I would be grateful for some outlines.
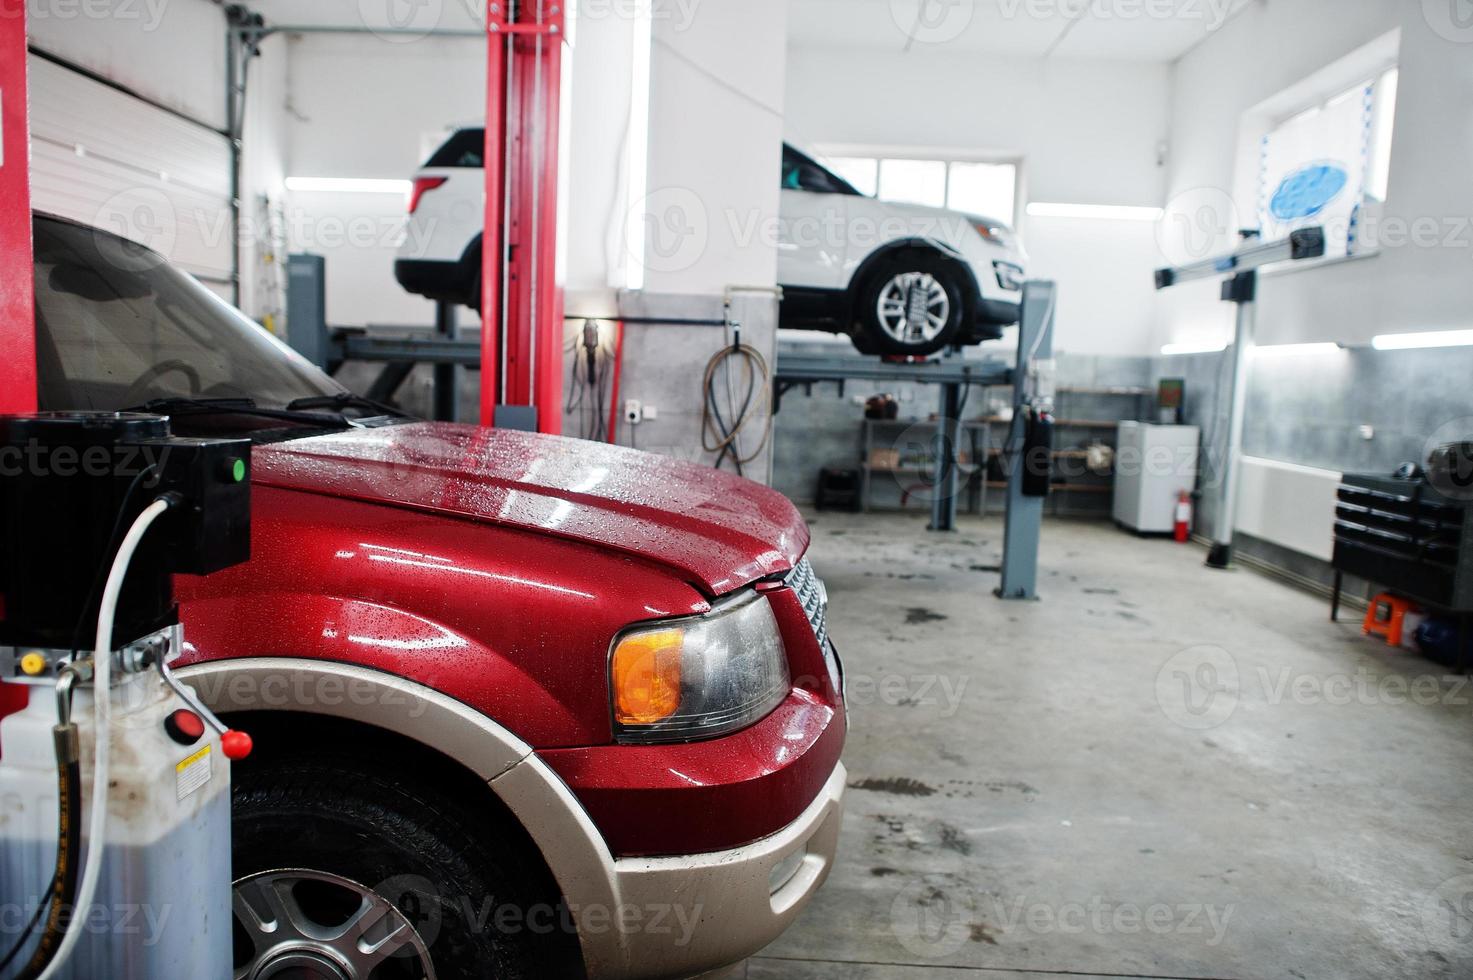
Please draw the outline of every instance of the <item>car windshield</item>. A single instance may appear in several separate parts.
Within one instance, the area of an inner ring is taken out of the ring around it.
[[[192,278],[171,266],[158,254],[110,234],[67,222],[38,217],[34,223],[38,398],[42,410],[119,410],[159,399],[249,399],[263,409],[279,409],[303,398],[346,395],[343,387]]]

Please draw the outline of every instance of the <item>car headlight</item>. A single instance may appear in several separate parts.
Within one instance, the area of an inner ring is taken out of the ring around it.
[[[615,736],[618,741],[633,743],[677,742],[714,737],[740,729],[764,717],[784,699],[791,687],[786,654],[777,623],[766,598],[754,592],[704,615],[628,629],[617,637],[610,656],[610,681]]]
[[[996,222],[979,219],[973,219],[970,224],[984,240],[1005,248],[1010,247],[1012,243],[1012,233],[1009,228]]]

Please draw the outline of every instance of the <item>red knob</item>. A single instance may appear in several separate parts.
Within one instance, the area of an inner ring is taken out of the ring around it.
[[[246,733],[236,730],[228,730],[221,735],[222,750],[225,756],[232,760],[240,760],[245,758],[251,753],[253,746],[252,738]]]

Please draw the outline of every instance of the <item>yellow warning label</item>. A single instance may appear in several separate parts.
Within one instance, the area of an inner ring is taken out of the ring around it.
[[[211,746],[207,744],[180,762],[176,766],[176,785],[177,799],[181,801],[207,783],[211,777]]]

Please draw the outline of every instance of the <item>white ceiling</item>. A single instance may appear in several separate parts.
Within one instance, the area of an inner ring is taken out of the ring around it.
[[[929,52],[955,52],[1024,58],[1048,57],[1160,62],[1175,60],[1256,0],[790,0],[789,43],[897,51],[908,50],[920,57]]]
[[[910,51],[915,54],[954,52],[1023,58],[1048,57],[1163,62],[1178,58],[1243,9],[1259,0],[790,0],[789,43],[870,50]],[[407,29],[413,32],[477,30],[485,0],[249,0],[249,6],[275,25]],[[701,3],[733,3],[741,0],[654,0],[656,7],[691,4],[698,17]]]

